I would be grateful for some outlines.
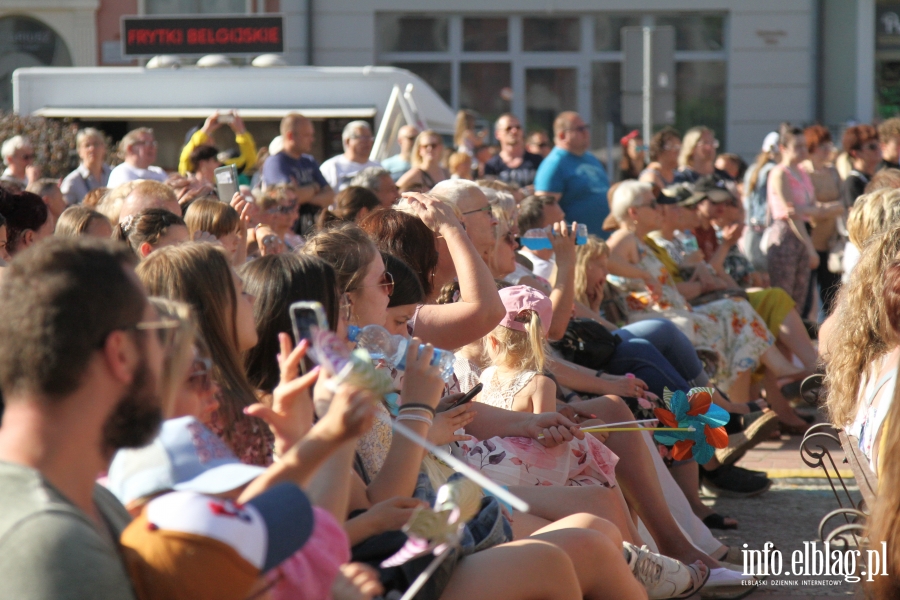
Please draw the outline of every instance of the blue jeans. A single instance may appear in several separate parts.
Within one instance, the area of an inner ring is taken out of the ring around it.
[[[691,386],[690,381],[703,377],[703,366],[689,340],[670,321],[662,319],[648,319],[629,325],[614,332],[623,340],[604,370],[612,374],[621,375],[632,373],[647,384],[651,392],[662,398],[664,389],[687,391]]]

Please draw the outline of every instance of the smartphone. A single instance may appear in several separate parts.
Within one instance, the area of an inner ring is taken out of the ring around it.
[[[483,383],[478,383],[468,392],[461,398],[448,408],[447,410],[450,410],[472,401],[481,391],[483,387]]]
[[[229,205],[234,195],[239,189],[237,169],[234,164],[218,167],[214,172],[217,188],[217,193],[220,201]]]
[[[218,122],[224,124],[231,124],[234,120],[234,115],[231,113],[221,113],[217,119]]]
[[[289,311],[295,340],[298,345],[303,338],[309,341],[310,346],[306,356],[301,364],[301,369],[305,374],[311,367],[313,362],[318,362],[312,343],[314,334],[318,330],[329,328],[328,321],[321,303],[313,301],[301,301],[291,304]]]

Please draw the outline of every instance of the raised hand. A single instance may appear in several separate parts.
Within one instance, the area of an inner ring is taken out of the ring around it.
[[[435,408],[440,399],[444,384],[438,367],[429,365],[435,352],[431,344],[425,344],[420,352],[421,339],[414,337],[409,341],[406,351],[406,365],[401,394],[401,404],[408,402],[423,403]]]
[[[452,210],[448,205],[436,198],[426,194],[414,192],[408,192],[401,195],[407,199],[411,208],[415,210],[416,214],[433,232],[438,233],[445,227],[462,228],[461,224]]]
[[[268,424],[275,437],[275,452],[279,455],[300,440],[312,428],[313,414],[313,404],[310,390],[319,376],[319,366],[299,378],[299,366],[309,348],[309,340],[302,340],[293,350],[291,338],[287,333],[279,333],[281,349],[278,359],[281,373],[279,385],[273,390],[271,408],[259,402],[244,409],[245,414],[260,418]]]

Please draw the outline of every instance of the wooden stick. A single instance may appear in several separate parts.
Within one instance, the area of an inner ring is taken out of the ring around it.
[[[660,431],[696,431],[695,427],[679,428],[670,428],[666,427],[658,428],[632,427],[609,427],[604,425],[604,426],[589,427],[581,429],[582,432],[590,433],[593,432],[614,432],[637,431],[657,432]],[[539,434],[538,439],[542,439],[544,434]]]

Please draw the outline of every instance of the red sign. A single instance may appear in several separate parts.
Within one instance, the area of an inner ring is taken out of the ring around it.
[[[215,53],[230,54],[261,53],[283,53],[283,21],[281,16],[270,16],[240,15],[224,17],[123,17],[122,24],[123,54],[127,56],[145,56],[161,54],[204,54]]]

